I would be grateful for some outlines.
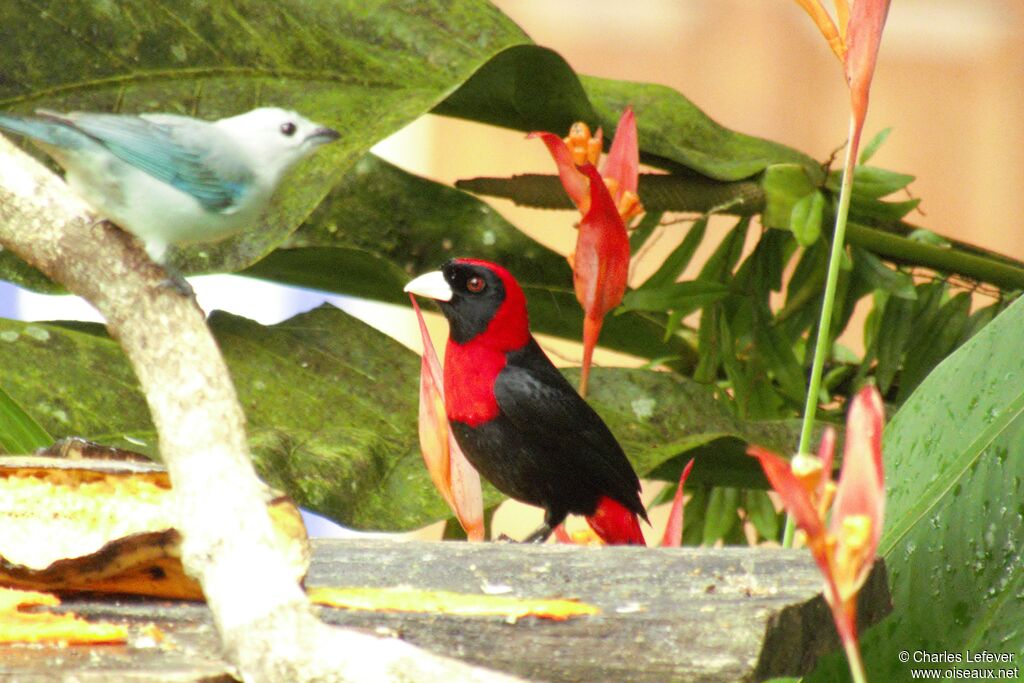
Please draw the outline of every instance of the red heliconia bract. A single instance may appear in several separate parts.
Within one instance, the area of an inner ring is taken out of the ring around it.
[[[590,180],[590,208],[580,223],[573,263],[573,279],[576,296],[584,311],[583,336],[583,360],[581,370],[580,394],[586,396],[593,354],[606,314],[620,304],[625,293],[628,277],[630,254],[629,238],[622,220],[607,188],[593,165],[587,164],[581,168]]]
[[[884,420],[884,408],[878,390],[868,385],[852,399],[848,414],[843,464],[839,483],[832,498],[831,466],[835,432],[827,432],[819,457],[799,455],[789,462],[767,450],[752,445],[748,453],[758,458],[772,487],[807,538],[807,544],[825,579],[825,597],[831,608],[838,632],[854,667],[862,672],[857,643],[856,616],[856,598],[873,565],[884,522],[884,474],[882,460],[881,437]]]
[[[580,212],[585,214],[589,207],[588,179],[577,167],[569,148],[561,137],[549,132],[532,132],[527,137],[528,139],[538,137],[543,141],[556,164],[558,170],[560,181],[569,197]]]
[[[846,31],[846,52],[843,60],[846,77],[850,88],[852,110],[857,120],[858,129],[862,128],[867,111],[870,86],[873,78],[878,51],[891,0],[857,0],[853,4]]]
[[[465,457],[455,440],[446,417],[441,366],[415,297],[409,295],[417,318],[423,344],[423,354],[421,360],[419,418],[419,440],[425,463],[434,485],[453,511],[471,541],[484,541],[484,531],[482,492],[479,475]]]
[[[638,191],[639,167],[638,136],[635,115],[631,107],[627,107],[619,120],[609,152],[601,166],[601,175],[607,183],[610,179],[613,185],[612,198],[618,208],[623,209],[623,198],[631,196],[635,199]],[[628,216],[620,211],[624,221],[631,217],[632,211],[627,209]]]
[[[662,547],[679,547],[682,543],[683,527],[684,495],[684,485],[694,465],[695,460],[691,459],[684,468],[681,474],[661,543]]]
[[[575,124],[567,140],[548,132],[533,132],[528,137],[538,137],[544,142],[556,164],[563,187],[582,215],[575,251],[569,258],[573,271],[575,293],[584,311],[583,357],[579,394],[586,396],[593,354],[606,313],[621,303],[628,278],[630,252],[627,225],[630,219],[644,210],[637,196],[639,172],[639,156],[636,120],[632,107],[627,107],[621,117],[610,149],[599,174],[594,166],[600,147],[601,135],[600,128],[594,138],[589,138],[589,130],[583,122]],[[566,140],[572,142],[579,152],[575,157]]]

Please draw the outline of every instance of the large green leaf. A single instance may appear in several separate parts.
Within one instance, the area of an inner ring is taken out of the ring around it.
[[[724,181],[735,181],[755,175],[771,165],[783,163],[801,164],[813,179],[822,175],[820,165],[807,155],[778,143],[732,131],[714,121],[681,93],[662,85],[621,81],[584,76],[583,84],[598,114],[600,124],[608,131],[612,131],[625,106],[632,105],[636,111],[640,149],[657,165],[664,165],[664,160],[677,163],[711,178]]]
[[[913,663],[903,664],[898,652],[960,653],[983,651],[1015,654],[1017,667],[1024,656],[1024,563],[1020,542],[1024,529],[1024,365],[1019,341],[1024,335],[1024,302],[1017,301],[939,366],[924,380],[888,425],[883,443],[887,483],[887,522],[880,548],[890,573],[894,608],[892,615],[864,636],[864,652],[871,680],[907,680]],[[823,666],[814,680],[833,680],[842,663]],[[1000,665],[960,665],[956,669],[1004,667]]]
[[[247,416],[250,440],[261,473],[272,483],[291,493],[300,504],[360,528],[406,529],[446,517],[449,512],[431,484],[419,454],[416,432],[419,358],[394,341],[331,306],[324,306],[268,328],[246,319],[222,313],[211,315],[211,326],[225,355]],[[742,447],[750,440],[784,451],[795,441],[796,424],[760,423],[739,421],[702,386],[671,374],[644,370],[595,369],[592,381],[593,405],[604,417],[641,474],[677,478],[683,453],[699,456],[693,481],[749,485],[765,483]],[[28,324],[0,319],[0,333],[11,339],[8,356],[18,361],[0,365],[0,384],[54,436],[81,436],[154,453],[155,436],[144,401],[121,351],[99,325]],[[495,503],[500,496],[488,489],[486,502]]]
[[[408,173],[370,154],[360,160],[286,244],[247,270],[247,274],[275,281],[407,305],[408,299],[402,288],[413,275],[435,269],[451,256],[470,256],[497,261],[509,269],[523,286],[528,296],[532,327],[536,331],[578,340],[582,333],[582,313],[572,289],[572,272],[564,258],[524,234],[485,204],[467,194]],[[684,359],[676,365],[685,368],[692,351],[677,338],[664,343],[664,316],[625,315],[607,317],[600,344],[648,358],[674,356]]]
[[[29,453],[38,448],[47,446],[54,441],[39,424],[0,387],[0,452],[11,454]]]
[[[435,113],[468,119],[524,131],[545,130],[560,133],[567,130],[577,120],[594,121],[596,114],[576,74],[564,59],[554,51],[544,47],[521,45],[512,47],[496,56],[478,70],[461,86],[435,107]]]
[[[780,144],[734,132],[716,123],[679,92],[663,86],[578,76],[560,55],[546,48],[520,44],[497,55],[435,109],[436,113],[470,119],[525,131],[540,130],[562,133],[577,119],[602,126],[609,135],[614,131],[619,117],[626,106],[633,105],[636,111],[642,160],[657,166],[676,168],[681,165],[717,180],[738,180],[751,176],[776,163],[799,163],[820,176],[820,167],[806,155]]]
[[[189,270],[236,270],[263,256],[308,215],[345,171],[376,142],[426,112],[496,52],[529,40],[514,24],[485,0],[453,0],[443,3],[423,3],[412,0],[239,0],[217,3],[165,3],[154,0],[128,0],[124,2],[43,0],[30,3],[0,3],[0,25],[18,28],[5,32],[0,66],[0,108],[23,112],[38,108],[135,112],[166,111],[214,119],[263,105],[288,107],[342,131],[342,138],[303,162],[281,192],[261,228],[215,246],[202,245],[177,256],[176,264]],[[0,253],[0,275],[11,278],[18,269],[9,253]],[[19,281],[30,284],[39,278],[18,271]]]

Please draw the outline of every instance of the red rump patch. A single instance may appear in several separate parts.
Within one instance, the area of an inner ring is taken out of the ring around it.
[[[593,515],[586,518],[587,522],[597,535],[609,545],[646,545],[637,515],[615,500],[606,496],[602,496],[599,501],[597,509]]]

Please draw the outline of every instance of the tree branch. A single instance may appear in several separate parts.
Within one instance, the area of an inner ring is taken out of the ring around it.
[[[167,274],[148,260],[129,235],[104,223],[96,223],[90,211],[48,170],[0,136],[0,243],[71,291],[89,300],[106,319],[109,332],[119,341],[138,376],[159,434],[159,446],[176,494],[185,568],[201,583],[229,659],[246,680],[335,681],[397,680],[508,681],[516,679],[424,652],[402,641],[382,639],[325,625],[315,617],[297,581],[305,566],[301,552],[284,547],[274,534],[260,495],[263,485],[256,476],[249,458],[243,415],[225,365],[196,302],[163,284]]]

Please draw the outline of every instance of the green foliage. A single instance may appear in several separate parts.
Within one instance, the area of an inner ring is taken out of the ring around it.
[[[886,428],[884,443],[887,489],[886,526],[879,549],[887,563],[895,608],[891,616],[863,636],[863,652],[871,680],[904,680],[913,664],[900,663],[898,651],[957,652],[985,650],[1024,656],[1024,633],[1020,628],[1024,587],[1024,568],[1019,540],[1024,530],[1024,402],[1024,364],[1018,343],[1024,332],[1024,302],[1017,301],[921,382]],[[834,659],[822,665],[811,681],[832,681],[846,664]]]
[[[239,0],[228,3],[176,4],[172,9],[154,0],[129,0],[125,2],[85,2],[1,3],[0,24],[21,27],[5,36],[0,72],[19,76],[0,80],[0,107],[21,113],[37,109],[180,113],[214,119],[259,106],[279,106],[292,109],[343,132],[342,138],[301,164],[259,228],[217,245],[200,245],[176,256],[175,265],[188,272],[238,270],[259,260],[303,221],[344,174],[373,144],[423,114],[495,54],[528,38],[488,2],[457,0],[439,5],[363,0]],[[44,283],[8,252],[0,252],[0,275],[31,285]]]
[[[40,425],[0,387],[0,452],[10,454],[29,453],[38,448],[50,445],[54,441]]]
[[[218,311],[210,319],[210,326],[227,361],[247,418],[250,442],[260,473],[271,483],[287,491],[304,506],[359,528],[408,530],[447,516],[447,508],[432,486],[420,456],[416,433],[419,358],[401,345],[332,306],[324,306],[270,327]],[[796,437],[796,423],[741,421],[711,397],[707,389],[687,378],[642,370],[596,368],[592,403],[619,439],[640,474],[675,479],[690,456],[700,459],[692,480],[762,488],[767,484],[755,462],[743,453],[751,441],[782,449]],[[131,448],[155,456],[155,433],[125,357],[99,325],[24,323],[0,319],[0,333],[17,363],[0,364],[0,385],[11,386],[11,395],[55,438],[73,435]],[[494,505],[501,497],[488,488],[485,501]]]
[[[565,259],[526,236],[488,206],[470,195],[408,173],[370,154],[360,160],[289,240],[266,258],[246,270],[247,274],[278,282],[408,305],[408,296],[401,290],[412,274],[432,270],[452,256],[472,256],[499,261],[514,273],[530,298],[531,323],[536,331],[576,339],[582,334],[582,319],[572,290],[571,271]],[[602,337],[603,345],[645,357],[661,355],[689,356],[690,350],[680,343],[664,344],[664,317],[630,315],[608,318]]]
[[[683,537],[687,543],[743,542],[745,520],[764,538],[777,535],[779,524],[758,466],[743,451],[752,441],[786,453],[794,447],[830,244],[838,175],[800,150],[738,133],[713,121],[682,94],[665,87],[580,76],[553,50],[537,46],[487,1],[457,0],[440,5],[389,0],[255,0],[187,5],[127,1],[0,5],[0,22],[13,27],[0,56],[0,91],[0,109],[23,112],[36,108],[176,112],[214,118],[264,104],[291,107],[345,134],[298,168],[259,229],[226,242],[179,251],[174,261],[183,269],[240,271],[274,281],[402,304],[407,279],[455,255],[474,255],[505,263],[525,285],[535,330],[578,340],[582,321],[567,263],[472,196],[395,168],[367,152],[376,142],[428,111],[516,129],[564,132],[577,119],[611,131],[626,104],[637,111],[642,161],[664,172],[641,175],[639,194],[648,210],[631,240],[636,254],[652,239],[675,238],[679,244],[607,321],[600,343],[670,367],[672,371],[594,369],[591,398],[642,475],[675,483],[686,460],[696,457]],[[1024,266],[1009,259],[916,229],[905,221],[920,201],[907,192],[913,176],[866,165],[890,134],[887,128],[865,145],[855,177],[846,252],[829,342],[846,329],[859,302],[869,302],[862,357],[833,344],[820,401],[835,407],[823,419],[839,422],[844,398],[863,382],[874,381],[899,412],[885,436],[890,522],[883,542],[897,604],[893,616],[864,638],[866,658],[876,680],[905,679],[894,649],[1024,651],[1019,624],[1023,578],[1016,540],[1021,535],[1021,368],[1015,342],[1024,332],[1021,303],[1004,310],[1024,285]],[[406,529],[448,516],[421,463],[415,432],[418,362],[413,354],[332,308],[321,308],[270,327],[218,313],[210,321],[230,366],[248,417],[250,441],[263,475],[313,509],[360,528]],[[76,435],[152,451],[155,438],[144,400],[121,352],[98,326],[0,322],[0,447],[26,451],[49,437]],[[463,180],[457,187],[538,207],[572,209],[554,175],[531,176]],[[43,290],[55,286],[6,250],[0,252],[0,277]],[[973,303],[964,281],[982,284],[992,303]],[[682,281],[683,272],[708,251],[695,279]],[[492,509],[501,497],[487,488],[485,501]]]

